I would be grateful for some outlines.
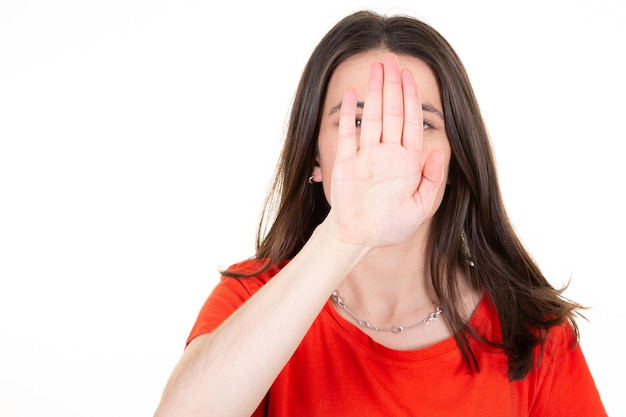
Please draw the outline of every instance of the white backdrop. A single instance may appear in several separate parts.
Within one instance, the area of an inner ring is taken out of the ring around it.
[[[581,322],[582,344],[610,415],[625,415],[622,383],[626,370],[615,332],[621,330],[626,319],[623,308],[626,244],[623,159],[626,137],[624,130],[626,8],[621,0],[526,1],[521,3],[474,1],[324,1],[282,4],[277,1],[215,2],[160,0],[69,1],[2,0],[0,10],[0,416],[151,416],[201,304],[217,281],[218,268],[251,256],[261,203],[276,160],[287,113],[302,67],[319,38],[341,17],[359,8],[408,13],[425,19],[447,37],[466,64],[492,136],[507,208],[519,233],[555,286],[573,278],[566,295],[593,307],[587,314],[590,323]]]

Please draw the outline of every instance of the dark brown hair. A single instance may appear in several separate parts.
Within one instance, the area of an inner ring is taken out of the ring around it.
[[[342,19],[325,35],[313,52],[304,70],[294,99],[281,155],[276,169],[274,183],[268,195],[259,226],[255,259],[266,260],[268,265],[290,259],[297,254],[329,212],[329,207],[320,184],[308,184],[307,180],[314,168],[321,113],[329,80],[335,68],[348,57],[374,50],[384,50],[421,59],[430,66],[439,82],[447,135],[451,148],[448,182],[443,200],[433,220],[429,238],[430,257],[434,287],[445,309],[444,313],[470,370],[480,370],[469,341],[474,338],[503,350],[508,356],[509,379],[516,380],[524,378],[532,368],[535,348],[543,344],[549,328],[570,321],[574,331],[573,345],[579,334],[574,318],[581,306],[562,297],[562,291],[551,286],[516,235],[507,216],[501,197],[491,145],[470,81],[460,59],[445,39],[429,25],[409,16],[384,16],[368,11],[361,11]],[[466,324],[467,318],[458,310],[459,298],[454,269],[463,265],[473,287],[487,293],[498,313],[502,332],[502,341],[487,340]],[[470,266],[464,253],[461,232],[465,232],[475,266]],[[232,276],[240,276],[234,270],[224,272]]]

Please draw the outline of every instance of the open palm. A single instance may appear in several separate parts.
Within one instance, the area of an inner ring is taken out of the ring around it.
[[[411,72],[405,69],[401,71],[396,57],[386,53],[382,63],[374,63],[371,68],[367,99],[363,112],[360,137],[355,126],[356,104],[356,90],[350,89],[345,93],[340,114],[338,143],[331,184],[332,217],[345,240],[373,247],[385,246],[400,243],[418,228],[430,214],[439,188],[443,181],[443,169],[444,165],[442,151],[433,151],[425,156],[422,151],[423,137],[423,121],[421,103],[416,82]]]

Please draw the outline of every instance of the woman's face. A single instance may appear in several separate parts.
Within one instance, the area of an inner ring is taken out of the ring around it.
[[[356,90],[358,102],[365,103],[368,89],[369,71],[372,63],[382,61],[383,55],[388,51],[381,50],[355,55],[345,60],[336,68],[330,80],[324,104],[318,140],[318,165],[313,172],[313,180],[317,182],[323,182],[324,191],[327,201],[332,205],[330,198],[330,190],[332,173],[336,152],[339,122],[339,110],[345,91],[351,87]],[[425,159],[430,152],[435,149],[442,150],[444,157],[444,184],[447,183],[447,178],[451,152],[449,143],[446,133],[439,87],[434,74],[428,65],[418,58],[406,55],[397,55],[400,67],[411,70],[418,86],[422,104],[424,124],[423,147],[422,151]],[[440,187],[431,215],[438,209],[446,187]],[[357,110],[357,126],[360,119],[362,105]]]

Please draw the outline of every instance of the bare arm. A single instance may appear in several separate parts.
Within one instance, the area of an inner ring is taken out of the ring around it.
[[[187,416],[206,415],[209,409],[211,415],[248,416],[252,413],[267,392],[272,383],[295,350],[335,287],[359,259],[361,250],[357,246],[340,244],[321,228],[317,229],[302,252],[217,329],[210,334],[197,337],[189,344],[166,387],[156,416],[182,415]]]

